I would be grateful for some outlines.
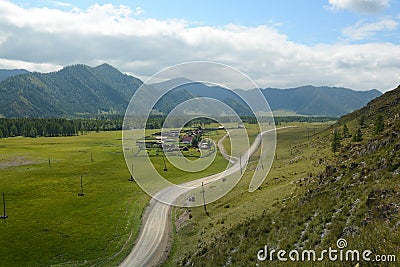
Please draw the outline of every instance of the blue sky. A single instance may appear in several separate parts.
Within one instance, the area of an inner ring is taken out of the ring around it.
[[[400,54],[400,1],[388,0],[314,0],[230,1],[226,0],[214,1],[76,1],[55,1],[49,0],[27,1],[0,0],[0,33],[6,37],[0,38],[0,67],[22,67],[44,71],[56,70],[66,65],[80,63],[95,65],[105,61],[128,73],[145,78],[170,65],[192,60],[210,60],[233,65],[252,77],[260,86],[289,87],[307,84],[341,86],[364,90],[375,88],[385,91],[400,84],[400,61],[394,58]],[[37,53],[28,52],[31,47],[37,49]],[[25,36],[25,45],[21,40]]]
[[[268,25],[275,27],[288,36],[290,40],[306,44],[329,43],[343,41],[342,34],[342,29],[355,24],[360,21],[367,23],[372,23],[384,18],[398,19],[400,15],[400,1],[391,1],[386,8],[378,12],[368,13],[345,9],[334,10],[326,0],[277,0],[237,1],[221,0],[185,1],[181,0],[159,1],[112,1],[108,0],[96,1],[61,1],[42,0],[38,1],[13,1],[18,4],[25,7],[41,7],[58,8],[66,10],[73,6],[84,10],[96,3],[102,5],[111,3],[117,6],[122,5],[128,6],[133,10],[140,8],[142,12],[139,17],[144,19],[153,18],[164,20],[169,19],[182,19],[195,26],[203,25],[216,26],[223,26],[229,24],[233,24],[252,27],[260,25]],[[374,36],[369,39],[359,40],[360,43],[372,41],[393,42],[400,42],[400,32],[374,32]]]

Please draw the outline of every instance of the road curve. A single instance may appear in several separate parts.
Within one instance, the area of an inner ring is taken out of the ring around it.
[[[142,228],[133,248],[130,253],[119,266],[122,267],[127,267],[156,266],[160,264],[163,257],[167,252],[168,242],[171,227],[170,226],[171,222],[170,215],[172,206],[162,203],[156,199],[162,199],[171,203],[175,201],[183,194],[194,189],[186,187],[200,187],[202,182],[210,182],[221,178],[221,174],[215,174],[210,176],[209,176],[185,183],[180,187],[171,186],[160,191],[153,197],[145,211],[142,221]],[[264,133],[276,130],[290,127],[283,127],[266,131],[258,135],[253,143],[250,147],[242,161],[247,162],[250,157],[258,148],[261,143],[261,137]],[[228,175],[240,171],[240,165],[237,160],[230,168],[224,171],[224,175]],[[222,145],[222,138],[218,145]],[[233,161],[230,157],[229,161]]]

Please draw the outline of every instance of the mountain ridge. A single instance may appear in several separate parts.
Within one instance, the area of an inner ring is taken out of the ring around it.
[[[12,76],[23,74],[29,73],[30,72],[24,69],[0,69],[0,81],[2,81]]]
[[[60,70],[48,73],[26,72],[10,76],[0,82],[0,115],[7,117],[62,117],[91,116],[98,114],[116,114],[123,115],[132,96],[142,84],[142,80],[123,73],[111,65],[105,63],[94,67],[81,64],[67,66]],[[347,88],[303,86],[295,88],[283,89],[269,88],[261,89],[272,110],[286,110],[293,114],[312,116],[340,116],[359,108],[382,93],[376,90],[362,91],[355,91]],[[209,97],[219,100],[232,108],[240,115],[251,115],[252,112],[240,96],[256,97],[254,102],[257,103],[257,96],[253,90],[246,90],[236,89],[232,91],[216,86],[209,86],[202,83],[195,83],[183,77],[178,78],[147,86],[142,102],[146,103],[146,95],[151,94],[153,90],[168,90],[173,84],[185,82],[186,84],[169,92],[155,105],[155,109],[162,114],[167,114],[178,104],[195,97]],[[255,112],[264,111],[262,106],[255,105]]]

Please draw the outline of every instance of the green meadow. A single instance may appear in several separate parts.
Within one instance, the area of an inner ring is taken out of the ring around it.
[[[68,266],[110,265],[121,260],[129,251],[139,231],[141,215],[150,198],[133,182],[128,181],[130,175],[125,163],[121,147],[121,132],[103,132],[71,137],[27,138],[20,137],[4,139],[0,139],[0,192],[5,192],[8,219],[0,221],[0,266],[47,266],[51,265]],[[78,196],[82,174],[84,196]]]
[[[139,232],[142,214],[150,199],[135,182],[129,182],[130,174],[125,162],[121,145],[121,132],[91,132],[85,135],[69,137],[52,137],[28,138],[20,137],[0,139],[0,191],[5,193],[8,219],[0,221],[0,266],[90,266],[94,265],[107,266],[116,265],[129,253]],[[165,178],[177,184],[219,172],[226,168],[228,162],[218,153],[213,164],[202,172],[190,173],[179,170],[167,161],[168,171],[164,171],[163,153],[153,149],[147,151],[155,167]],[[196,160],[200,154],[196,149],[191,148],[183,154],[189,160]],[[216,131],[206,137],[217,140],[224,135],[225,131]],[[77,196],[81,190],[81,176],[82,176],[84,196]]]

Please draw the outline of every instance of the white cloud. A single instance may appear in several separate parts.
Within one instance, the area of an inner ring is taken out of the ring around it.
[[[144,9],[143,9],[140,7],[136,7],[134,14],[137,16],[138,16],[144,13]]]
[[[56,6],[65,7],[72,7],[72,5],[73,4],[64,2],[56,1],[51,1],[52,4]]]
[[[378,13],[382,11],[389,6],[390,2],[390,0],[328,0],[330,5],[329,7],[333,10],[347,9],[356,12],[371,14]]]
[[[375,33],[383,31],[391,31],[395,30],[398,26],[399,23],[397,21],[390,19],[383,19],[379,21],[371,23],[367,23],[363,21],[361,21],[357,22],[354,26],[347,27],[343,29],[342,33],[347,39],[352,40],[360,40],[368,38],[373,36]]]
[[[73,9],[68,11],[45,8],[24,9],[7,1],[0,1],[0,68],[23,68],[40,71],[56,70],[63,66],[79,63],[87,64],[92,66],[106,62],[125,72],[132,73],[142,77],[150,76],[166,67],[187,61],[198,60],[210,60],[232,65],[247,74],[262,87],[292,87],[306,84],[321,85],[341,85],[360,90],[374,88],[385,90],[396,87],[400,80],[400,60],[393,56],[400,54],[400,45],[379,43],[358,45],[352,44],[324,44],[308,46],[290,41],[288,37],[278,32],[276,28],[263,25],[255,27],[247,27],[235,25],[227,25],[222,27],[196,26],[182,20],[137,19],[134,11],[125,6],[116,6],[109,4],[102,5],[94,4],[86,10]],[[231,85],[235,88],[241,85]]]

